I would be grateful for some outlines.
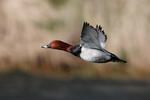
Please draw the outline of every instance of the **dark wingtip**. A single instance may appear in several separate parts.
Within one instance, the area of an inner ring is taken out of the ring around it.
[[[89,23],[85,21],[83,25],[83,28],[89,26]]]

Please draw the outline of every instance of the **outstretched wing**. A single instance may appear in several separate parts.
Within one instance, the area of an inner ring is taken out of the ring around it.
[[[105,48],[105,44],[107,39],[107,37],[102,29],[102,27],[97,25],[95,29],[94,27],[89,25],[89,23],[85,22],[84,21],[83,28],[81,34],[81,46],[83,46],[89,48],[104,49]]]

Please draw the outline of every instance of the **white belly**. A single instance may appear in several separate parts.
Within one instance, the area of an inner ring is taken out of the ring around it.
[[[95,49],[92,49],[83,47],[82,46],[81,51],[80,57],[84,60],[91,62],[103,62],[109,59],[110,57],[103,52],[99,50]]]

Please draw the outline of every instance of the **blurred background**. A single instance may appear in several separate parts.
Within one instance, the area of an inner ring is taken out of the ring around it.
[[[78,100],[82,99],[91,100],[91,99],[98,100],[101,98],[108,100],[114,98],[120,100],[128,100],[132,99],[139,100],[143,98],[149,100],[150,86],[150,52],[149,40],[150,38],[150,0],[0,0],[0,88],[1,86],[0,95],[4,100],[9,100],[13,98],[16,100],[24,100],[28,99],[35,100],[50,100],[48,99],[56,100],[60,99],[65,100]],[[106,44],[106,49],[124,59],[128,62],[127,64],[115,63],[98,64],[86,62],[68,53],[61,51],[41,48],[42,45],[46,45],[53,40],[61,40],[74,45],[79,44],[82,27],[84,20],[94,26],[100,23],[108,37],[108,40]]]

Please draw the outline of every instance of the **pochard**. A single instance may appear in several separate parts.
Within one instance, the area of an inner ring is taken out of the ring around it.
[[[74,46],[59,40],[55,40],[48,44],[49,45],[42,46],[42,48],[50,48],[54,49],[63,50],[72,54],[78,57],[79,57],[84,60],[90,62],[98,63],[115,62],[121,62],[126,63],[126,61],[121,59],[114,54],[109,52],[108,51],[103,48],[105,48],[105,44],[107,39],[107,37],[104,31],[100,25],[96,25],[96,27],[95,28],[88,23],[86,22],[84,22],[81,34],[80,45],[76,45]]]

